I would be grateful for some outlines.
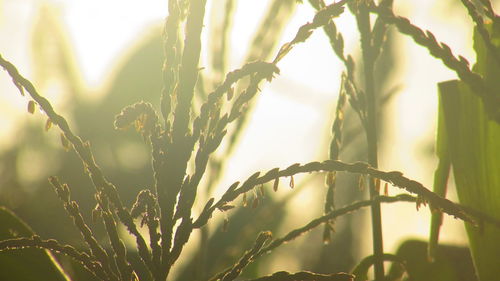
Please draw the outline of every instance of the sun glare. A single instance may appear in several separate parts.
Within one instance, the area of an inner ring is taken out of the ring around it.
[[[299,45],[278,64],[282,73],[271,83],[263,84],[261,93],[240,141],[240,146],[235,152],[226,168],[227,175],[220,180],[220,193],[236,180],[245,179],[256,171],[265,171],[277,167],[284,168],[292,164],[326,160],[328,156],[327,149],[331,126],[326,120],[331,120],[338,94],[341,74],[345,67],[331,50],[328,39],[320,29],[309,40]],[[54,0],[50,1],[24,0],[1,0],[0,32],[1,54],[16,64],[22,73],[29,77],[33,71],[30,46],[34,18],[43,2],[58,11],[76,58],[88,97],[103,92],[119,64],[138,41],[161,27],[167,14],[167,1],[113,0]],[[397,170],[431,188],[435,162],[433,151],[437,97],[436,82],[457,78],[455,73],[427,54],[427,50],[414,44],[410,39],[397,35],[394,39],[396,43],[395,58],[400,64],[391,81],[397,81],[400,91],[384,105],[387,109],[379,153],[381,170]],[[438,1],[425,0],[399,5],[396,10],[426,28],[430,29],[456,52],[474,61],[474,55],[468,44],[472,35],[471,25],[461,19],[439,20],[446,10]],[[412,237],[427,239],[430,219],[428,208],[415,212],[415,205],[383,206],[384,244],[388,252],[393,252],[402,240]],[[230,44],[229,70],[241,67],[248,51],[248,46],[269,1],[246,0],[238,1]],[[0,87],[3,93],[0,97],[0,147],[15,142],[15,124],[25,120],[26,102],[10,84],[3,72],[0,76]],[[338,29],[344,36],[346,52],[359,57],[359,40],[354,17],[347,13],[336,20]],[[280,45],[293,39],[299,27],[313,18],[315,12],[308,4],[298,6],[280,41]],[[306,221],[322,212],[323,201],[315,202],[318,193],[308,191],[293,200],[294,214],[309,213]],[[458,244],[465,243],[462,223],[446,219],[442,237],[444,241]],[[137,151],[142,154],[139,160],[128,154],[117,158],[124,166],[136,168],[149,163],[142,148],[131,145],[120,147],[121,151]],[[42,155],[25,153],[22,157],[35,160],[28,169],[41,165]],[[325,191],[324,186],[316,183],[309,188]],[[403,192],[399,189],[389,188],[391,196]],[[56,105],[64,108],[68,106],[62,98]],[[64,92],[55,86],[48,91]],[[307,177],[302,177],[296,184],[302,184]],[[367,244],[366,255],[371,252],[371,246]],[[370,226],[366,225],[365,233],[369,232]],[[38,177],[40,173],[33,173],[32,177]],[[285,180],[280,185],[289,185]],[[55,93],[50,100],[58,97]]]

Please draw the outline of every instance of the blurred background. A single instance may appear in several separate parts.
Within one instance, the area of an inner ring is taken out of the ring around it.
[[[162,85],[161,71],[163,62],[162,25],[167,13],[167,1],[105,0],[0,0],[0,53],[20,70],[69,122],[71,126],[83,139],[91,142],[97,162],[111,181],[116,184],[127,206],[131,206],[138,191],[151,186],[153,182],[148,145],[132,130],[126,132],[113,130],[113,118],[125,106],[141,100],[148,101],[157,106]],[[234,145],[227,143],[217,152],[210,171],[212,175],[201,192],[197,204],[200,209],[210,196],[218,196],[234,181],[245,179],[256,171],[327,159],[333,119],[343,66],[332,51],[322,30],[317,30],[308,41],[299,45],[279,63],[281,74],[270,83],[263,84],[261,93],[250,107],[248,118],[232,131],[240,131]],[[55,238],[69,244],[84,245],[48,183],[47,176],[56,175],[69,184],[74,198],[78,201],[89,223],[91,211],[95,205],[92,186],[74,152],[62,149],[58,130],[54,128],[45,133],[45,115],[38,109],[33,116],[26,112],[28,99],[20,95],[7,74],[1,73],[0,81],[0,204],[11,209],[23,219],[43,238]],[[377,67],[378,91],[383,102],[380,107],[379,166],[381,170],[397,170],[431,188],[436,161],[434,154],[437,101],[436,83],[456,78],[455,74],[429,55],[427,51],[391,28],[388,34],[388,42]],[[230,265],[249,247],[259,231],[270,230],[278,237],[322,214],[325,193],[324,174],[295,177],[295,190],[288,189],[288,182],[283,180],[277,193],[267,186],[264,200],[257,209],[244,208],[241,201],[236,201],[237,208],[227,214],[215,213],[212,224],[195,234],[192,242],[183,255],[172,280],[200,279],[208,277]],[[272,59],[281,45],[291,40],[300,26],[313,19],[314,11],[309,4],[286,0],[259,0],[251,1],[209,0],[203,38],[202,79],[198,88],[200,99],[218,83],[226,72],[240,67],[247,61]],[[245,276],[263,275],[279,270],[309,270],[323,272],[350,271],[361,258],[371,253],[371,230],[369,214],[366,209],[336,220],[332,243],[324,245],[320,228],[278,249],[245,272]],[[472,47],[472,22],[458,0],[422,1],[395,1],[395,13],[409,18],[419,27],[430,30],[453,50],[473,63],[475,59]],[[427,207],[416,211],[414,204],[400,203],[382,206],[385,252],[395,252],[402,243],[410,239],[427,239],[430,217]],[[356,114],[348,108],[345,113],[344,136],[340,159],[348,162],[365,161],[365,137]],[[336,195],[336,207],[367,198],[367,191],[358,189],[358,177],[339,173]],[[335,21],[345,40],[346,53],[359,58],[359,40],[354,19],[348,12]],[[466,238],[462,223],[446,216],[440,238],[443,243],[455,246],[465,246]],[[220,47],[221,34],[227,36],[227,45]],[[206,259],[214,251],[219,252],[219,259]],[[228,231],[222,232],[222,223],[228,217]],[[225,20],[230,22],[230,30],[221,30]],[[403,192],[390,186],[389,195]],[[451,187],[448,197],[457,199]]]

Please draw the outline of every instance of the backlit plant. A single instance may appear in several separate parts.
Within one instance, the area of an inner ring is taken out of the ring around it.
[[[435,213],[430,254],[435,249],[441,212],[466,221],[472,233],[477,225],[487,224],[487,228],[500,225],[491,208],[478,211],[445,199],[443,190],[431,191],[418,182],[408,178],[398,171],[382,171],[378,169],[377,90],[375,66],[385,44],[387,30],[392,24],[402,33],[411,37],[457,74],[461,84],[478,99],[484,109],[483,121],[498,133],[500,118],[500,92],[496,78],[500,73],[500,46],[498,18],[488,0],[473,3],[467,0],[462,1],[476,25],[476,41],[482,40],[482,51],[491,56],[494,67],[472,68],[464,57],[455,56],[447,45],[438,41],[431,32],[421,30],[407,19],[394,14],[391,0],[343,0],[328,5],[322,0],[309,0],[316,13],[312,19],[297,30],[295,37],[280,47],[272,60],[265,60],[270,54],[248,56],[249,62],[238,69],[227,72],[224,57],[234,1],[225,1],[226,14],[218,34],[222,43],[212,49],[222,53],[213,63],[215,85],[209,94],[201,90],[200,57],[203,51],[201,35],[204,25],[207,4],[205,0],[178,1],[168,1],[168,14],[164,29],[163,89],[159,95],[159,112],[151,103],[140,101],[124,108],[115,118],[114,127],[119,130],[135,129],[150,146],[154,185],[139,192],[133,205],[126,206],[120,197],[120,188],[109,180],[96,162],[90,143],[74,133],[68,123],[37,90],[35,86],[19,72],[12,63],[0,56],[0,63],[21,93],[28,98],[28,111],[32,114],[37,106],[47,115],[46,130],[54,125],[60,129],[63,146],[77,154],[94,186],[96,207],[91,216],[104,226],[109,245],[100,242],[89,223],[85,221],[78,204],[71,196],[71,182],[67,183],[52,175],[49,180],[86,244],[86,248],[82,249],[27,233],[0,242],[0,250],[14,250],[29,247],[40,248],[64,254],[78,262],[98,280],[167,280],[192,234],[206,226],[217,212],[227,212],[235,207],[234,200],[253,192],[252,206],[257,207],[264,188],[277,190],[281,180],[288,178],[290,186],[294,187],[294,176],[303,173],[325,173],[327,190],[323,215],[281,237],[273,237],[270,231],[262,231],[255,239],[254,245],[232,264],[209,280],[234,281],[249,264],[281,245],[320,225],[325,225],[323,241],[332,239],[334,218],[370,206],[372,221],[373,255],[362,261],[352,274],[342,273],[321,274],[304,271],[293,273],[282,271],[253,280],[365,280],[368,268],[373,264],[375,281],[385,280],[384,261],[403,262],[397,256],[384,253],[380,204],[404,201],[427,205]],[[272,81],[280,72],[279,63],[296,45],[304,42],[319,28],[323,29],[329,39],[332,50],[344,66],[332,130],[329,159],[258,172],[229,186],[221,196],[209,198],[199,214],[193,212],[195,201],[208,177],[207,166],[220,164],[213,154],[226,138],[231,149],[242,126],[231,126],[245,120],[261,86]],[[345,163],[339,160],[342,143],[344,112],[348,103],[356,113],[366,136],[368,162]],[[369,200],[356,202],[341,208],[333,206],[337,172],[360,174],[360,185],[368,185]],[[355,16],[361,40],[361,56],[358,61],[344,53],[344,40],[334,21],[348,10]],[[121,223],[134,238],[141,265],[146,268],[146,274],[140,275],[117,229]],[[482,259],[474,259],[480,280],[492,280],[499,268],[484,267]],[[493,179],[491,193],[498,192],[499,161],[482,159],[491,165],[486,171]],[[270,15],[283,11],[290,13],[296,1],[273,0]],[[388,183],[403,189],[406,193],[394,196],[380,195],[380,188]],[[260,39],[252,48],[263,53],[273,50],[272,46],[258,46],[272,32],[263,27]],[[486,153],[498,159],[499,134],[494,132],[493,151]],[[448,156],[441,154],[445,166],[435,176],[442,179],[444,170],[449,170]],[[460,165],[456,157],[460,148],[451,148],[451,165]],[[285,24],[278,19],[267,18],[263,25]],[[474,247],[473,258],[480,257],[481,247]],[[440,129],[439,144],[446,142]],[[483,16],[494,23],[486,25]],[[145,225],[148,231],[140,231]],[[401,274],[390,278],[402,278]]]

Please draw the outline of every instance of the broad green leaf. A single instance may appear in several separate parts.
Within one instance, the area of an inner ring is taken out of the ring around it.
[[[447,81],[439,84],[441,103],[441,108],[444,112],[450,157],[453,168],[458,197],[461,203],[500,219],[500,125],[493,121],[489,120],[485,112],[481,99],[471,93],[466,85],[458,81]],[[466,224],[470,247],[474,261],[480,280],[495,280],[500,274],[500,239],[500,229],[485,223],[481,228]]]
[[[63,271],[51,253],[47,250],[31,248],[11,250],[0,252],[0,280],[17,281],[68,281],[70,279]],[[0,207],[0,240],[22,237],[31,237],[34,233],[22,220],[6,208]]]
[[[486,93],[473,93],[462,81],[447,81],[439,84],[440,104],[439,112],[443,115],[446,143],[454,174],[458,196],[461,203],[485,213],[500,220],[500,124],[490,120],[485,109],[494,105],[485,104],[479,96]],[[497,280],[500,275],[500,229],[486,223],[477,227],[470,225],[466,225],[472,255],[478,276],[482,281]],[[495,60],[491,49],[487,48],[481,36],[476,32],[474,36],[474,46],[477,56],[477,62],[473,69],[482,76],[489,88],[499,90],[491,94],[500,95],[500,66]],[[495,52],[500,55],[500,22],[496,20],[487,26]]]

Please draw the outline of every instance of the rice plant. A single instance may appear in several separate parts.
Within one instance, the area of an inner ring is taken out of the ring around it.
[[[320,0],[299,1],[272,0],[249,48],[245,63],[236,69],[228,70],[230,34],[236,1],[170,0],[161,38],[162,60],[153,61],[161,66],[162,82],[152,101],[137,100],[115,113],[114,120],[94,120],[113,125],[120,138],[134,130],[148,146],[150,185],[135,192],[133,200],[123,199],[125,191],[109,177],[98,162],[99,156],[84,134],[77,135],[71,124],[12,62],[0,55],[0,64],[27,102],[27,111],[33,115],[38,108],[44,114],[45,130],[59,130],[62,148],[78,158],[93,188],[93,210],[85,213],[74,195],[76,182],[67,181],[64,174],[50,176],[48,180],[84,243],[78,245],[39,236],[7,209],[1,209],[2,227],[0,250],[8,260],[10,253],[21,252],[21,256],[11,262],[28,268],[28,258],[42,263],[45,271],[42,280],[77,280],[78,276],[95,280],[242,280],[244,271],[277,248],[318,227],[323,227],[322,244],[335,240],[335,219],[366,207],[370,210],[373,255],[360,260],[352,272],[279,271],[263,276],[253,276],[248,280],[367,280],[369,268],[374,267],[374,280],[413,280],[411,264],[399,255],[384,252],[381,204],[404,202],[428,206],[433,213],[428,255],[431,260],[437,256],[440,221],[445,214],[464,221],[468,231],[477,280],[493,280],[498,274],[499,250],[496,239],[499,225],[497,196],[499,188],[500,86],[497,78],[500,73],[500,31],[499,18],[489,0],[461,1],[475,25],[474,45],[478,58],[473,68],[464,57],[456,54],[429,31],[425,31],[394,12],[392,0],[342,0],[330,3]],[[321,28],[328,38],[331,50],[344,68],[332,123],[328,158],[306,163],[292,163],[287,167],[258,171],[227,186],[220,196],[212,188],[218,184],[229,156],[237,145],[261,88],[280,75],[280,63],[299,44],[304,44]],[[435,174],[434,191],[397,171],[383,171],[378,168],[379,110],[384,101],[379,92],[382,81],[377,72],[377,64],[388,45],[388,32],[392,26],[401,34],[410,37],[457,75],[457,81],[439,84],[441,98],[437,150],[440,162]],[[238,219],[232,214],[242,208],[235,201],[240,200],[257,214],[266,193],[275,192],[286,182],[291,189],[298,185],[293,177],[311,173],[325,176],[324,214],[280,237],[273,236],[274,229],[260,229],[251,216],[242,221],[258,232],[252,245],[221,267],[195,267],[193,275],[172,275],[176,269],[183,267],[179,259],[196,233],[202,233],[199,260],[216,260],[221,258],[217,250],[207,251],[208,227],[223,216],[222,229]],[[366,146],[365,161],[347,162],[341,160],[341,151],[350,144],[345,141],[346,114],[349,109],[359,121]],[[340,207],[335,205],[339,173],[355,174],[359,179],[359,187],[368,189],[369,198]],[[359,31],[360,55],[345,53],[343,33],[334,22],[349,12],[354,16]],[[294,10],[308,4],[316,10],[314,16],[296,30],[295,36],[279,47],[280,38]],[[445,198],[450,165],[454,170],[460,204]],[[208,3],[217,13],[209,28],[210,46],[203,45],[202,36],[207,18]],[[70,258],[76,267],[86,271],[85,275],[67,273],[69,266],[60,263],[62,255]],[[402,194],[390,196],[381,192],[389,184],[401,188]],[[126,229],[134,244],[134,248],[127,247],[121,227]],[[201,61],[202,56],[208,57],[206,72]],[[385,269],[384,262],[392,263],[391,270]],[[32,248],[43,250],[28,252]]]

